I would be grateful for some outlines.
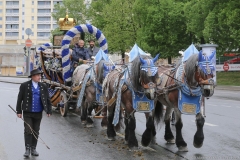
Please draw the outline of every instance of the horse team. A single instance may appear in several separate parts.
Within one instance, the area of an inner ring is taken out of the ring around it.
[[[163,117],[165,124],[165,133],[164,138],[169,143],[175,143],[180,151],[188,151],[186,142],[184,140],[181,132],[183,125],[181,117],[182,112],[179,109],[179,105],[178,101],[181,90],[185,88],[187,90],[192,94],[199,88],[201,100],[201,107],[198,113],[196,113],[196,123],[197,129],[193,143],[196,148],[200,148],[202,146],[204,138],[203,129],[204,121],[203,105],[204,97],[210,97],[213,93],[213,85],[212,80],[214,67],[212,67],[212,60],[215,53],[209,56],[201,52],[194,54],[185,62],[180,61],[175,67],[161,65],[157,63],[158,55],[154,58],[147,55],[143,55],[139,54],[131,63],[131,66],[127,64],[121,66],[112,64],[108,61],[102,60],[96,64],[83,64],[77,67],[73,74],[73,84],[85,83],[79,94],[81,100],[78,105],[81,109],[81,122],[88,127],[93,127],[92,113],[93,109],[98,108],[98,106],[102,106],[101,113],[104,117],[101,123],[102,127],[107,127],[107,134],[108,140],[115,140],[116,132],[119,128],[122,117],[125,124],[125,141],[130,149],[138,149],[138,142],[135,135],[136,121],[134,113],[136,112],[136,108],[134,106],[133,96],[138,96],[140,99],[144,96],[154,103],[154,108],[149,112],[145,112],[146,122],[146,128],[142,136],[141,144],[144,146],[148,146],[151,142],[155,140],[156,132],[155,125],[157,125]],[[176,140],[173,135],[170,126],[171,114],[174,109],[176,117]],[[163,115],[164,109],[163,105],[166,106],[166,110],[165,117]],[[97,93],[101,93],[102,98],[99,98]]]

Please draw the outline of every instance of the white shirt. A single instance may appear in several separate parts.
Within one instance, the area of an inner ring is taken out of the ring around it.
[[[38,87],[38,82],[36,82],[32,81],[32,83],[35,89]]]

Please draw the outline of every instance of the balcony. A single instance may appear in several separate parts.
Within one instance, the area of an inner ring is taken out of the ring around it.
[[[38,5],[37,7],[38,9],[42,9],[46,8],[51,9],[51,5]]]
[[[37,13],[37,16],[51,16],[51,12],[49,13]]]
[[[6,5],[6,9],[16,9],[14,8],[18,9],[19,7],[19,5],[8,5],[10,4]]]
[[[6,16],[19,16],[19,12],[15,13],[6,13]]]
[[[19,38],[19,36],[11,35],[6,35],[5,38],[7,40],[18,40]]]
[[[47,28],[43,29],[37,29],[37,32],[50,32],[51,30],[51,28]]]
[[[5,29],[6,32],[19,32],[19,29]]]
[[[19,21],[11,21],[7,20],[6,19],[5,24],[19,24]]]
[[[37,21],[37,24],[51,24],[51,21]]]

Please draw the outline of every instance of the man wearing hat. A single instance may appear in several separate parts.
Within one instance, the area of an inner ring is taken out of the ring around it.
[[[21,84],[20,87],[18,95],[17,103],[16,107],[17,115],[21,119],[23,114],[23,118],[26,123],[24,123],[24,135],[26,151],[24,155],[24,156],[29,158],[30,152],[32,156],[37,156],[39,155],[37,151],[36,150],[38,135],[39,135],[40,125],[42,117],[42,111],[44,110],[46,113],[48,117],[52,114],[52,107],[49,96],[48,89],[46,85],[40,82],[42,73],[39,69],[35,69],[33,71],[32,69],[30,76],[28,77],[32,79],[28,81]],[[31,128],[37,133],[38,134],[34,136],[31,130]],[[32,126],[30,128],[28,125]]]
[[[99,48],[95,46],[95,41],[92,39],[88,41],[89,43],[88,54],[89,52],[90,57],[94,56],[98,53],[99,49]]]

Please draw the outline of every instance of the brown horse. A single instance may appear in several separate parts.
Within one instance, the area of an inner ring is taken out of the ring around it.
[[[81,90],[79,94],[78,102],[77,106],[80,107],[81,105],[81,120],[82,124],[89,128],[94,127],[93,122],[92,115],[91,117],[92,111],[92,110],[96,108],[103,103],[99,101],[101,100],[97,98],[96,93],[97,92],[101,92],[103,91],[99,91],[101,87],[103,80],[108,73],[112,71],[115,67],[114,65],[104,65],[109,62],[102,60],[97,64],[96,65],[92,64],[91,66],[84,64],[80,66],[74,71],[73,78],[75,74],[81,76],[77,80],[77,82],[82,84],[82,86]],[[75,82],[76,80],[75,79],[77,78],[74,78]],[[78,81],[81,80],[81,82]]]
[[[203,130],[203,126],[205,121],[204,116],[203,105],[204,97],[209,97],[213,95],[213,72],[215,69],[212,62],[215,53],[212,53],[209,57],[201,52],[198,54],[193,54],[186,62],[182,63],[182,62],[177,65],[176,68],[172,68],[161,66],[160,65],[158,69],[158,73],[162,81],[158,88],[157,94],[158,94],[157,100],[161,103],[166,106],[165,127],[165,132],[164,139],[169,143],[175,143],[175,140],[170,128],[170,121],[173,108],[175,113],[176,140],[176,144],[179,151],[188,151],[187,145],[182,136],[182,132],[181,132],[183,125],[181,117],[181,113],[190,114],[196,114],[196,120],[197,130],[194,136],[193,144],[196,148],[200,148],[202,146],[204,138]]]
[[[154,59],[146,56],[138,56],[132,63],[130,70],[127,66],[122,66],[122,68],[115,69],[115,70],[108,74],[103,83],[103,90],[107,100],[108,119],[107,132],[108,140],[115,140],[116,132],[114,127],[118,124],[122,114],[124,112],[125,133],[125,141],[128,145],[130,149],[135,149],[139,146],[135,134],[136,122],[134,114],[136,112],[136,108],[134,108],[133,99],[133,94],[137,97],[144,97],[144,94],[150,101],[155,99],[156,84],[158,79],[157,69],[154,63],[157,61],[158,57],[157,55]],[[147,146],[151,141],[156,134],[154,122],[153,115],[151,111],[146,114],[147,122],[146,127],[147,127],[142,136],[142,145]]]

